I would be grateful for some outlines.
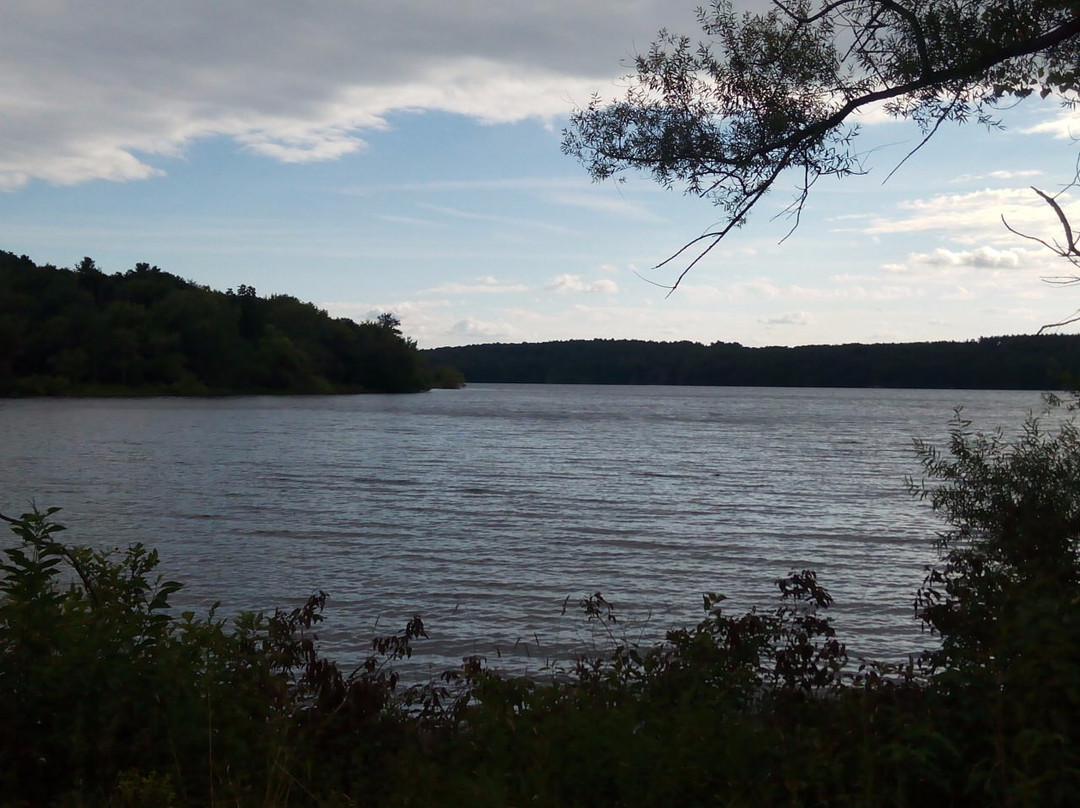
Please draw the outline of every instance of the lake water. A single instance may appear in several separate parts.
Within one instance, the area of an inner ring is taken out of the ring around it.
[[[905,475],[919,475],[911,439],[943,440],[953,408],[960,404],[979,428],[1016,430],[1027,411],[1041,407],[1037,392],[474,385],[465,389],[410,396],[0,401],[0,512],[22,512],[31,503],[61,506],[69,542],[123,546],[139,540],[160,550],[164,575],[187,584],[173,603],[202,610],[220,599],[223,612],[296,606],[318,588],[332,597],[320,636],[327,653],[347,663],[361,659],[373,634],[393,632],[420,613],[432,638],[417,645],[417,665],[437,672],[473,653],[512,671],[533,671],[596,641],[578,613],[561,614],[563,603],[599,590],[617,606],[627,638],[648,641],[701,617],[701,592],[723,592],[734,611],[775,604],[775,579],[794,569],[814,568],[836,598],[836,623],[853,656],[897,659],[930,643],[911,618],[912,598],[932,557],[936,517],[905,493]]]

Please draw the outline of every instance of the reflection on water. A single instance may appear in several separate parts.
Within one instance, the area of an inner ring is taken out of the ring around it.
[[[330,654],[351,661],[365,653],[372,633],[397,630],[414,612],[423,615],[432,638],[418,646],[425,663],[439,669],[473,653],[515,668],[532,669],[591,640],[580,617],[559,614],[564,600],[600,590],[626,616],[628,636],[652,640],[674,625],[697,621],[703,591],[724,592],[734,610],[771,603],[774,579],[793,569],[815,568],[836,599],[837,622],[853,656],[898,657],[927,643],[910,617],[912,596],[932,555],[933,516],[905,493],[904,476],[919,473],[911,447],[913,437],[941,440],[956,404],[981,427],[1015,429],[1040,398],[1023,392],[477,385],[416,396],[204,399],[26,400],[0,401],[0,511],[19,511],[30,502],[63,506],[68,540],[113,545],[142,541],[159,549],[166,575],[187,583],[175,603],[203,608],[220,599],[223,612],[294,605],[320,587],[332,596],[322,639]]]

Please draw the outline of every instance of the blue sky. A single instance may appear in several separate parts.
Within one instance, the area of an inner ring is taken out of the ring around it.
[[[1028,186],[1057,191],[1075,174],[1080,120],[1052,102],[1027,101],[1001,114],[1005,130],[989,132],[974,124],[943,130],[885,184],[886,175],[920,139],[913,126],[866,114],[860,141],[871,175],[816,186],[798,230],[781,244],[789,225],[769,219],[791,200],[781,187],[668,297],[640,276],[670,283],[674,276],[649,269],[719,219],[709,204],[631,177],[625,184],[595,184],[558,148],[567,113],[595,91],[614,98],[631,54],[647,47],[659,26],[695,34],[693,9],[657,0],[543,0],[525,3],[339,0],[203,0],[151,5],[130,0],[7,0],[0,9],[0,248],[66,267],[90,255],[107,271],[123,271],[142,260],[214,288],[254,285],[260,294],[287,293],[356,320],[393,310],[422,346],[600,337],[739,342],[750,345],[966,339],[1034,331],[1080,307],[1080,288],[1047,286],[1040,278],[1069,271],[1060,258],[1004,230],[1001,215],[1023,231],[1052,238],[1057,222]]]

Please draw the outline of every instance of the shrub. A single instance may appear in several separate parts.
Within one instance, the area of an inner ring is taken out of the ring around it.
[[[947,696],[955,742],[962,748],[970,771],[969,792],[993,796],[1003,804],[1076,804],[1080,799],[1080,760],[1078,756],[1080,699],[1080,431],[1068,420],[1048,432],[1036,417],[1028,417],[1019,438],[1008,440],[1001,434],[972,433],[958,412],[953,424],[947,456],[924,444],[917,445],[924,471],[934,485],[912,484],[912,491],[927,499],[948,525],[936,540],[942,563],[929,571],[916,599],[916,613],[941,640],[941,648],[924,659],[934,687]]]
[[[186,804],[206,804],[222,798],[246,803],[256,795],[287,795],[305,766],[295,750],[317,749],[332,716],[348,715],[352,730],[387,706],[396,682],[373,662],[360,676],[348,677],[317,654],[311,629],[320,619],[327,595],[320,592],[292,612],[243,613],[230,623],[216,617],[216,608],[201,618],[190,612],[174,617],[167,600],[181,585],[155,574],[158,554],[137,543],[125,551],[99,551],[62,544],[56,536],[64,528],[51,520],[57,509],[29,512],[10,524],[20,543],[3,551],[6,561],[0,565],[0,757],[0,795],[43,806],[60,799],[97,803],[112,797],[129,802],[141,793],[174,794]],[[409,651],[405,638],[386,650],[388,656]]]

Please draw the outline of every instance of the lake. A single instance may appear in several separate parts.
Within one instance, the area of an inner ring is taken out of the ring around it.
[[[374,634],[395,632],[414,614],[421,614],[432,638],[418,643],[415,666],[436,672],[474,653],[514,672],[530,672],[598,642],[572,604],[597,590],[617,606],[620,636],[648,642],[700,618],[702,592],[724,592],[733,611],[775,604],[775,579],[794,569],[814,568],[836,599],[833,615],[852,656],[898,659],[931,643],[911,617],[913,596],[930,561],[937,518],[905,492],[905,475],[919,476],[912,438],[943,440],[955,405],[980,428],[1014,431],[1041,400],[1035,392],[497,385],[473,385],[465,389],[407,396],[0,400],[0,512],[21,513],[31,503],[61,506],[67,541],[121,547],[138,540],[160,550],[163,574],[187,584],[173,604],[202,610],[221,600],[221,613],[296,606],[318,588],[331,594],[321,645],[345,664],[362,659]]]

